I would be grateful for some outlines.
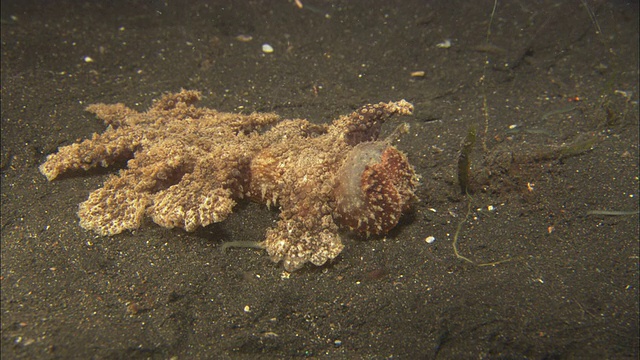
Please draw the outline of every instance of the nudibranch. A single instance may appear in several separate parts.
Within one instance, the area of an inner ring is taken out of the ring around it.
[[[200,98],[199,92],[183,90],[178,93],[165,95],[145,112],[139,112],[120,104],[109,105],[99,104],[89,106],[87,110],[94,113],[108,125],[105,131],[81,142],[62,147],[40,166],[40,171],[51,181],[66,171],[105,167],[127,160],[127,167],[106,180],[102,188],[93,191],[79,207],[80,226],[103,235],[111,235],[140,227],[145,217],[166,228],[179,227],[189,231],[226,219],[239,199],[247,198],[280,209],[280,219],[274,227],[267,230],[266,237],[261,243],[274,262],[283,262],[286,271],[294,271],[308,262],[321,266],[335,257],[344,249],[339,228],[349,229],[365,236],[383,234],[397,225],[400,217],[414,201],[418,178],[406,156],[389,142],[378,139],[382,123],[393,115],[410,115],[414,107],[404,100],[363,106],[349,115],[339,117],[330,124],[317,125],[302,119],[282,120],[273,113],[232,114],[194,106]]]

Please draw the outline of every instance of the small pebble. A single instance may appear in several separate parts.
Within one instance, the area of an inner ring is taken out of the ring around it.
[[[446,39],[442,42],[437,44],[436,47],[441,48],[450,48],[452,45],[452,43],[450,39]]]
[[[433,236],[429,236],[425,238],[425,241],[430,244],[434,242],[435,242],[435,237]]]
[[[252,40],[253,39],[251,35],[239,34],[241,35],[236,36],[236,40],[243,42],[248,42]]]
[[[262,51],[267,54],[272,53],[274,52],[274,48],[270,45],[265,43],[265,44],[262,45]]]

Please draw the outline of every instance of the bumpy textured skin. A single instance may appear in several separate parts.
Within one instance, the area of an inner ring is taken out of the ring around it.
[[[408,209],[411,202],[414,198],[414,190],[417,185],[417,178],[405,155],[395,148],[383,142],[378,141],[359,144],[351,150],[337,174],[335,196],[337,205],[336,210],[337,220],[342,224],[347,226],[352,230],[367,235],[375,235],[384,234],[396,226],[402,213]]]
[[[232,211],[237,199],[246,198],[280,208],[280,221],[268,231],[262,244],[274,262],[282,261],[286,270],[293,272],[307,262],[320,265],[337,256],[343,249],[338,226],[344,226],[365,235],[385,233],[394,227],[413,199],[417,178],[405,155],[388,143],[376,140],[382,123],[391,116],[411,114],[413,107],[405,101],[367,105],[347,116],[342,116],[329,125],[315,125],[302,119],[282,120],[275,114],[257,113],[246,115],[227,113],[193,106],[200,96],[198,92],[184,90],[179,93],[166,95],[145,112],[140,113],[120,104],[110,105],[98,104],[87,107],[110,126],[104,132],[82,142],[63,147],[39,167],[41,172],[51,181],[66,171],[89,169],[98,166],[106,167],[128,159],[127,168],[106,180],[103,187],[91,193],[78,212],[81,226],[103,235],[114,235],[125,230],[138,228],[146,216],[166,228],[181,227],[188,231],[225,219]],[[274,124],[269,130],[259,134],[261,127]]]

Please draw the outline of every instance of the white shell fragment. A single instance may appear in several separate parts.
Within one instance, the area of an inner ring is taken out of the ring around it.
[[[262,45],[262,51],[267,54],[272,53],[274,52],[274,48],[270,45],[266,43]]]
[[[451,47],[452,45],[452,43],[450,39],[445,39],[445,40],[437,44],[436,43],[436,47],[440,48],[444,48],[446,49]]]

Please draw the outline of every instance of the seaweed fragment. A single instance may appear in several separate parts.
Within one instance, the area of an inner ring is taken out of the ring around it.
[[[507,257],[503,259],[490,262],[486,262],[478,263],[465,256],[461,255],[457,247],[459,236],[461,232],[462,226],[467,222],[469,217],[471,213],[472,206],[471,206],[473,199],[470,195],[469,197],[466,214],[460,221],[457,226],[456,230],[453,237],[452,246],[454,254],[458,259],[463,260],[474,265],[479,267],[494,266],[514,260],[518,260],[522,258],[521,256],[515,257]]]
[[[640,211],[639,210],[631,211],[627,211],[605,210],[590,210],[592,211],[587,211],[586,215],[589,216],[595,216],[599,215],[606,216],[625,216],[636,215],[640,213]]]
[[[588,139],[574,141],[574,142],[569,144],[565,144],[553,149],[548,151],[544,151],[534,155],[531,161],[556,160],[560,160],[569,157],[580,155],[589,151],[593,149],[593,146],[598,142],[598,136],[594,135],[587,138]]]
[[[462,144],[461,150],[458,159],[458,179],[460,187],[462,194],[466,194],[470,192],[471,166],[471,153],[475,145],[476,139],[476,130],[475,126],[471,126],[468,130],[467,134]]]

